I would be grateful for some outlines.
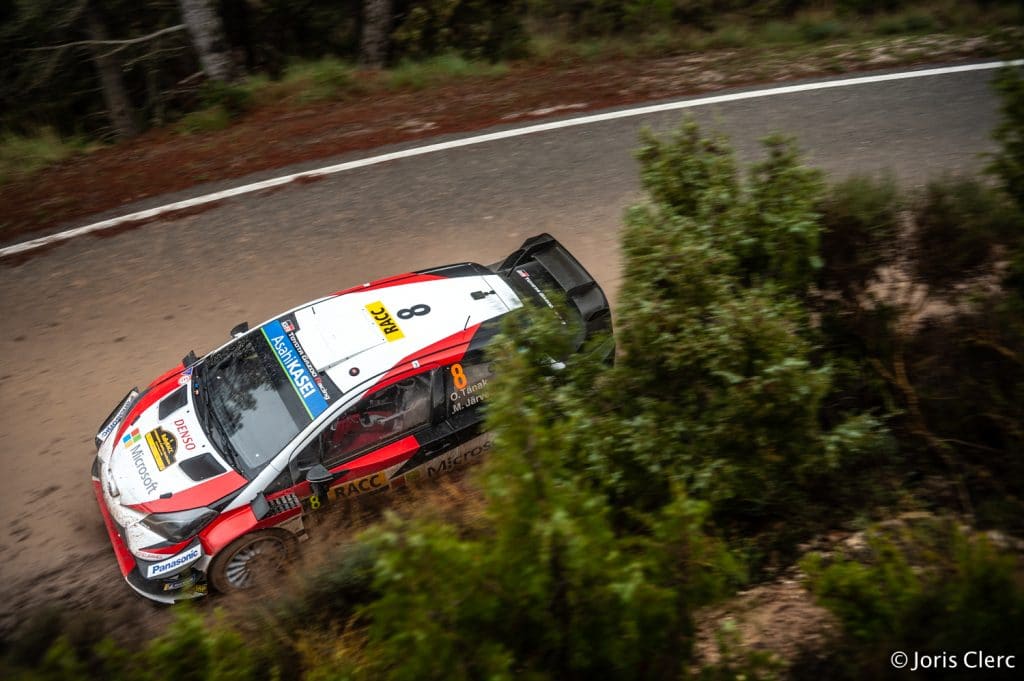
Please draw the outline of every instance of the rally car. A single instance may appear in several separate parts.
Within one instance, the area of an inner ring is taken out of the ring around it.
[[[192,353],[141,391],[133,388],[99,428],[92,472],[93,488],[122,574],[133,589],[152,600],[170,602],[205,595],[209,587],[224,592],[247,588],[278,569],[310,527],[312,515],[333,503],[390,490],[445,474],[479,458],[491,445],[481,419],[492,369],[482,349],[498,330],[502,316],[528,302],[559,316],[580,349],[588,338],[612,328],[606,295],[577,260],[550,235],[532,237],[502,262],[489,267],[467,262],[395,276],[342,291],[295,308],[250,330],[244,322],[233,329],[230,342],[199,359]]]

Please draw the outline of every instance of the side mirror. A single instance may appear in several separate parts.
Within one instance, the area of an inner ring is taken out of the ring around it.
[[[182,360],[182,365],[186,368],[193,366],[198,360],[194,350],[190,350],[190,351]]]
[[[251,508],[254,515],[257,520],[261,520],[268,515],[270,509],[269,504],[264,494],[261,491],[251,503]]]
[[[229,333],[232,338],[238,338],[245,334],[249,329],[248,322],[242,322],[231,329]]]
[[[306,480],[312,485],[320,485],[330,483],[333,479],[332,474],[321,464],[316,464],[306,472]]]

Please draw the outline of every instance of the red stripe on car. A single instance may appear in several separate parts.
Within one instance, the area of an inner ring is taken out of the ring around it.
[[[363,291],[368,291],[401,285],[425,282],[445,279],[445,277],[429,274],[407,273],[378,280],[335,292],[333,295],[338,296]]]
[[[217,476],[167,498],[160,498],[132,506],[133,509],[147,513],[162,513],[192,509],[208,505],[224,497],[241,488],[247,481],[242,475],[235,471],[230,471],[221,475]]]

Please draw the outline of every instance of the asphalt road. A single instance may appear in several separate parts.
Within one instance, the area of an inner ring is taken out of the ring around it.
[[[88,483],[96,426],[132,385],[144,385],[192,349],[201,354],[225,341],[228,329],[244,319],[254,323],[311,298],[373,278],[447,262],[497,260],[535,232],[551,231],[576,253],[613,297],[618,283],[618,235],[624,209],[641,198],[634,154],[641,125],[667,131],[681,117],[674,113],[576,127],[406,159],[227,202],[201,214],[153,223],[102,238],[88,237],[66,243],[16,266],[0,262],[0,309],[8,329],[0,338],[0,452],[4,492],[0,497],[0,590],[24,606],[29,583],[57,583],[47,594],[64,598],[80,584],[116,583],[120,578]],[[997,101],[987,86],[992,72],[975,72],[800,93],[719,105],[694,111],[700,121],[729,133],[743,161],[758,157],[758,139],[777,130],[797,135],[811,162],[836,177],[859,171],[891,170],[910,187],[944,172],[973,171],[984,165],[979,153],[993,149],[989,136],[996,119]],[[126,585],[110,592],[130,600]]]

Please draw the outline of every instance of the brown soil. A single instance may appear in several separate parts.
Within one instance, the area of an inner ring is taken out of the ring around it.
[[[868,46],[837,43],[795,53],[793,48],[728,50],[652,58],[514,65],[506,76],[462,80],[425,91],[388,91],[373,73],[360,74],[369,92],[345,100],[310,105],[278,104],[256,109],[225,130],[193,135],[178,134],[171,128],[155,129],[133,140],[75,157],[0,188],[2,241],[14,242],[29,234],[140,200],[187,188],[208,181],[235,178],[292,164],[434,135],[642,101],[691,95],[748,83],[776,81],[857,70],[1010,54],[1013,28],[1005,36],[969,38],[946,36],[893,39]]]

